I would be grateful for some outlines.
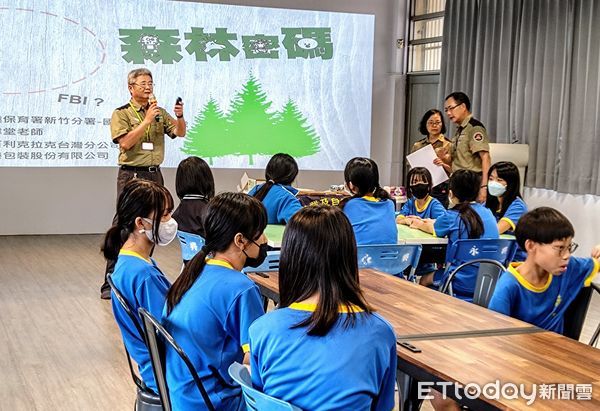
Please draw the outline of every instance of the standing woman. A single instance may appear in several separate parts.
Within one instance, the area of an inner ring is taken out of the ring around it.
[[[189,233],[205,236],[204,229],[202,221],[209,201],[215,194],[214,178],[210,168],[206,161],[198,157],[192,156],[181,161],[176,172],[176,193],[181,202],[173,214],[173,218],[178,222],[179,230]]]
[[[283,239],[279,271],[280,307],[258,319],[250,328],[252,384],[269,395],[289,402],[305,410],[391,410],[394,406],[394,393],[397,355],[394,331],[387,321],[374,312],[366,301],[360,288],[356,244],[350,223],[339,207],[317,206],[304,208],[293,216],[286,228]]]
[[[442,113],[436,109],[429,109],[423,116],[419,125],[419,132],[426,137],[414,143],[411,149],[412,153],[430,144],[436,152],[437,157],[434,161],[435,165],[442,166],[449,176],[451,173],[451,158],[450,156],[451,142],[445,138],[446,128]],[[434,187],[431,192],[432,197],[436,198],[446,209],[448,206],[448,182],[444,182]]]
[[[278,153],[271,158],[266,166],[265,173],[266,182],[253,188],[249,193],[263,203],[266,209],[268,218],[268,224],[286,224],[294,213],[303,207],[296,196],[298,190],[291,186],[298,174],[298,166],[294,158],[288,154]]]
[[[113,226],[106,233],[102,250],[106,259],[117,261],[111,277],[115,286],[124,297],[136,316],[139,308],[143,307],[156,317],[160,318],[170,283],[150,257],[151,252],[156,244],[163,246],[168,244],[176,237],[177,223],[170,217],[173,206],[173,200],[167,189],[151,181],[134,178],[125,185],[119,197]],[[141,378],[147,387],[158,393],[148,351],[135,326],[116,298],[112,298],[112,308],[128,352],[138,365]]]
[[[223,193],[215,197],[209,202],[204,223],[206,243],[201,250],[186,266],[169,291],[163,315],[163,324],[186,353],[194,366],[215,408],[225,410],[239,410],[243,405],[240,386],[233,386],[226,381],[228,367],[234,362],[249,362],[248,347],[248,328],[253,321],[265,313],[258,288],[241,270],[246,266],[256,267],[264,261],[267,253],[267,241],[263,233],[267,223],[266,213],[261,201],[242,193]],[[200,410],[207,409],[187,367],[176,352],[167,348],[166,357],[166,376],[173,410]]]
[[[514,231],[519,220],[528,210],[527,206],[523,200],[520,191],[520,175],[517,166],[511,162],[503,161],[494,164],[490,167],[488,183],[487,182],[488,194],[486,201],[486,205],[492,212],[496,218],[500,234],[509,234],[514,235]],[[526,253],[519,247],[513,261],[525,261]]]

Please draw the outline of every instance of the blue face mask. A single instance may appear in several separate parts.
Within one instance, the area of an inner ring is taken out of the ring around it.
[[[488,190],[489,194],[493,196],[498,197],[502,196],[506,191],[506,186],[496,181],[488,181]]]

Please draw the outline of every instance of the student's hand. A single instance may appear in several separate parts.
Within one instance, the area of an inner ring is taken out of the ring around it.
[[[598,259],[600,259],[600,244],[598,244],[592,249],[591,254],[592,257]]]
[[[400,216],[396,217],[396,223],[399,224],[406,225],[410,225],[410,219],[404,216]]]
[[[412,228],[419,229],[424,225],[424,221],[420,219],[413,219],[411,222],[410,227]]]

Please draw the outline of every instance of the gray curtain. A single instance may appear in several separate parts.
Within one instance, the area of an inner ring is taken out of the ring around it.
[[[533,187],[546,188],[562,192],[600,194],[600,23],[600,0],[448,0],[446,6],[440,80],[440,100],[453,91],[464,91],[471,97],[474,115],[486,125],[492,141],[503,143],[526,143],[530,145],[530,159],[526,185]]]

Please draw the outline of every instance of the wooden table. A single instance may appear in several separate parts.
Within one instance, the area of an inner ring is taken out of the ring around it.
[[[545,400],[536,398],[533,409],[555,409],[559,410],[593,408],[600,409],[600,351],[557,334],[545,331],[529,324],[494,312],[404,280],[372,270],[360,270],[360,282],[367,301],[393,326],[399,342],[408,342],[422,351],[416,354],[398,344],[398,371],[420,381],[437,382],[441,381],[463,384],[475,383],[482,387],[497,380],[501,383],[526,384],[525,393],[531,393],[531,384],[554,384],[556,391],[559,384],[592,384],[592,401]],[[463,396],[462,403],[476,409],[531,409],[526,403],[527,399],[485,398],[468,399]],[[278,272],[248,274],[266,297],[278,301]]]
[[[536,383],[537,395],[533,403],[528,407],[526,399],[522,397],[515,399],[508,398],[464,400],[464,390],[459,390],[459,394],[463,397],[462,403],[474,409],[515,409],[560,410],[600,409],[600,350],[583,344],[552,332],[541,332],[533,334],[517,334],[497,336],[468,336],[460,338],[415,341],[414,345],[423,351],[416,353],[399,347],[397,351],[399,360],[398,365],[399,370],[412,376],[418,380],[431,382],[444,381],[456,382],[463,386],[473,383],[481,387],[499,380],[499,386],[509,383],[524,384],[524,392],[530,395]],[[576,400],[580,394],[575,391],[579,389],[592,389],[590,400]],[[543,383],[550,387],[547,391],[550,395],[554,395],[554,400],[540,398]],[[559,400],[559,390],[568,395],[571,390],[573,400]],[[559,387],[558,384],[573,384],[574,386]],[[449,392],[454,393],[454,387]]]

